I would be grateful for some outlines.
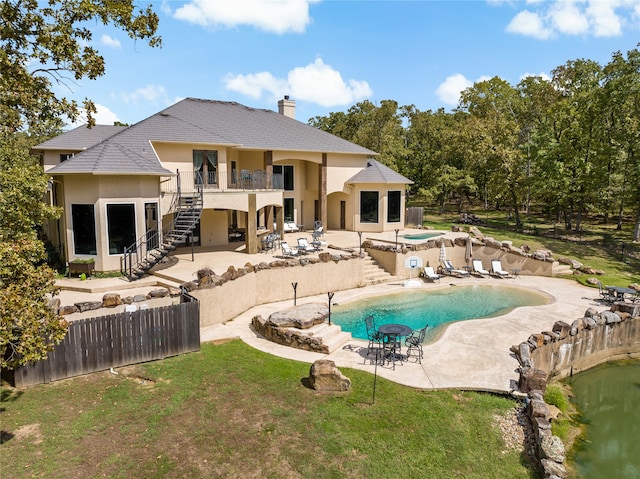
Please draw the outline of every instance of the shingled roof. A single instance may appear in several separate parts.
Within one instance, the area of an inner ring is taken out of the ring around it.
[[[367,167],[362,170],[349,179],[346,183],[351,184],[363,183],[376,184],[384,183],[391,184],[395,183],[400,184],[412,184],[414,182],[374,159],[369,159],[367,162]]]
[[[61,135],[59,135],[36,146],[34,149],[43,150],[62,150],[66,151],[73,150],[80,151],[85,150],[110,137],[124,130],[126,126],[97,125],[89,129],[85,124]]]
[[[99,143],[48,171],[52,174],[83,173],[98,174],[139,174],[162,175],[172,174],[161,165],[152,146],[152,142],[186,142],[232,146],[241,149],[277,150],[282,151],[310,151],[314,152],[373,155],[377,153],[301,122],[270,110],[251,108],[237,103],[187,98]]]

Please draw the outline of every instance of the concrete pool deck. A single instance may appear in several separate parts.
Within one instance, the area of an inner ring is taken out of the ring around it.
[[[254,307],[226,323],[201,328],[201,342],[208,342],[238,338],[253,347],[270,354],[311,364],[318,359],[330,359],[339,367],[363,370],[401,384],[421,389],[440,389],[451,388],[508,393],[518,388],[518,362],[509,347],[527,340],[531,334],[551,329],[555,322],[561,320],[570,324],[574,319],[583,317],[587,308],[592,307],[599,311],[608,309],[597,301],[598,289],[585,287],[570,279],[529,276],[521,276],[516,279],[443,277],[440,283],[421,283],[419,289],[425,291],[471,284],[501,284],[539,291],[552,298],[551,303],[541,306],[519,308],[501,317],[470,320],[450,324],[435,342],[423,346],[424,356],[421,364],[412,362],[397,363],[395,368],[371,364],[366,357],[367,341],[352,339],[341,348],[328,355],[299,350],[276,344],[256,335],[250,327],[251,319],[258,314],[266,317],[273,312],[292,307],[292,301],[288,300]],[[218,272],[232,265],[239,267],[246,263],[273,260],[267,254],[249,255],[235,251],[218,251],[196,252],[197,260],[192,263],[190,251],[179,251],[177,264],[161,272],[169,285],[192,280],[199,267],[208,266]],[[81,290],[64,290],[59,294],[62,304],[101,299],[104,292],[120,292],[127,295],[143,293],[157,287],[157,279],[128,283],[119,278],[86,280],[80,286],[77,280],[62,280],[57,283],[63,287],[75,287]],[[385,294],[404,290],[404,281],[397,281],[354,289],[335,292],[333,303],[345,303],[365,296]],[[327,232],[324,239],[331,244],[358,248],[358,235],[352,232]],[[313,302],[328,302],[325,295],[298,298],[298,304]],[[467,233],[446,233],[446,237],[466,236]],[[396,235],[392,232],[381,240],[392,241]],[[289,234],[293,244],[300,233]]]

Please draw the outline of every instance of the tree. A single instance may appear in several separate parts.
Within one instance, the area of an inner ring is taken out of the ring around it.
[[[0,367],[11,368],[42,359],[66,335],[66,322],[48,305],[50,296],[56,292],[54,271],[45,264],[46,252],[37,232],[45,220],[56,217],[59,211],[43,202],[49,181],[35,158],[30,155],[29,149],[46,135],[59,131],[66,119],[75,120],[81,112],[76,101],[56,96],[53,85],[69,85],[83,78],[94,79],[105,73],[104,60],[91,45],[90,21],[95,21],[120,27],[133,39],[145,39],[151,47],[160,46],[160,38],[155,35],[159,19],[150,6],[142,10],[131,1],[68,0],[43,2],[36,0],[5,0],[0,5],[0,65],[3,71],[0,80]],[[82,103],[91,126],[95,107],[89,98]]]
[[[69,0],[42,2],[35,0],[4,0],[0,5],[1,38],[0,63],[3,72],[0,78],[0,114],[3,129],[13,133],[26,128],[38,129],[43,122],[61,122],[65,116],[74,121],[79,117],[80,109],[76,101],[57,96],[53,90],[53,84],[70,87],[72,83],[83,78],[96,79],[105,73],[104,59],[91,44],[92,34],[89,26],[92,21],[113,25],[123,30],[133,39],[144,39],[153,47],[161,45],[161,39],[155,35],[158,25],[158,18],[149,5],[144,10],[134,5],[133,0],[111,1],[87,0]],[[90,99],[84,99],[83,106],[87,113],[89,124],[93,124],[92,114],[96,107]]]

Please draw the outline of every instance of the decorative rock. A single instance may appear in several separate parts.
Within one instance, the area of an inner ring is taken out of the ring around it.
[[[120,295],[116,293],[108,293],[104,295],[103,294],[102,302],[102,306],[105,307],[115,307],[121,305],[122,303]]]
[[[524,342],[519,345],[519,351],[518,353],[520,362],[522,366],[529,368],[532,366],[530,355],[530,344]]]
[[[59,310],[61,305],[61,301],[60,298],[50,298],[48,301],[48,307],[54,311],[58,311]]]
[[[604,323],[607,324],[611,324],[621,322],[621,319],[619,315],[613,312],[609,311],[605,311],[601,313],[601,317],[604,319]]]
[[[529,254],[531,250],[530,246],[527,244],[523,244],[520,248],[524,253]]]
[[[540,454],[542,459],[549,459],[558,463],[563,463],[565,459],[565,452],[564,445],[561,439],[557,436],[552,435],[552,436],[543,437],[540,446]]]
[[[144,295],[138,294],[133,297],[133,302],[143,302],[147,300],[147,299],[146,295]]]
[[[66,315],[75,313],[79,311],[79,309],[74,305],[66,305],[68,306],[63,306],[58,309],[58,314],[61,315]]]
[[[84,302],[74,303],[77,308],[79,312],[84,312],[86,311],[99,309],[103,306],[101,301],[95,301],[91,302]]]
[[[169,295],[169,291],[165,288],[161,288],[159,289],[151,290],[147,295],[148,300],[149,299],[156,298],[163,298]]]
[[[198,287],[198,286],[195,282],[189,281],[191,282],[186,282],[181,285],[181,288],[183,288],[187,290],[189,292],[196,290]],[[134,296],[134,300],[135,302],[135,298]]]
[[[327,252],[321,252],[318,256],[321,262],[323,263],[327,263],[331,261],[332,260],[332,256],[331,253]]]
[[[522,393],[527,393],[533,390],[539,390],[543,392],[543,394],[546,389],[547,381],[547,374],[545,371],[538,369],[533,369],[529,368],[524,370],[520,376],[520,381],[519,388]]]
[[[536,417],[541,417],[547,420],[550,418],[550,414],[548,406],[543,400],[532,399],[528,405],[529,411],[529,415],[532,419]]]
[[[585,311],[584,316],[586,318],[592,318],[596,317],[599,313],[593,308],[590,307]]]
[[[586,281],[587,284],[593,285],[597,285],[599,281],[597,278],[587,278]]]
[[[544,335],[542,334],[531,334],[528,341],[531,345],[531,343],[535,345],[535,347],[540,347],[544,345],[545,344]]]
[[[597,325],[597,323],[595,319],[591,317],[586,317],[582,319],[584,320],[585,329],[589,330],[594,329]]]
[[[552,327],[552,331],[556,332],[559,334],[558,339],[561,340],[565,338],[569,335],[571,329],[570,325],[563,321],[556,321]]]
[[[310,369],[310,376],[309,378],[311,386],[318,391],[328,392],[345,391],[349,390],[351,383],[350,379],[342,374],[333,361],[329,360],[316,360],[312,365]]]
[[[545,478],[552,479],[563,479],[568,477],[568,472],[564,465],[548,459],[542,459],[541,463]]]
[[[326,318],[328,314],[328,307],[323,303],[309,303],[303,305],[295,306],[285,310],[272,313],[269,317],[269,323],[281,328],[286,327],[294,327],[300,329],[307,329],[316,324],[321,324]]]

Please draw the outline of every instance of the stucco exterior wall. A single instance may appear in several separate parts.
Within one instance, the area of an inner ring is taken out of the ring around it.
[[[249,273],[216,287],[193,290],[192,294],[201,302],[201,326],[219,324],[234,318],[240,314],[257,305],[286,300],[293,300],[294,293],[292,283],[297,282],[297,298],[360,287],[364,277],[364,262],[357,258],[335,262],[319,263],[293,267],[271,268]]]
[[[371,232],[376,232],[391,231],[404,228],[405,204],[405,185],[397,184],[392,185],[378,184],[356,184],[354,188],[352,197],[354,214],[354,228],[356,231]],[[378,223],[361,223],[360,193],[364,191],[375,191],[379,192],[378,201]],[[400,214],[400,221],[396,222],[389,222],[387,218],[388,208],[388,193],[391,191],[400,191],[401,195]]]
[[[135,215],[135,238],[142,236],[146,232],[145,217],[145,203],[159,203],[159,189],[157,177],[135,176],[118,176],[68,175],[63,178],[64,192],[64,207],[68,217],[65,233],[66,243],[69,247],[69,261],[78,258],[95,258],[97,271],[106,271],[121,270],[122,253],[110,254],[108,246],[109,242],[107,222],[107,204],[133,204]],[[71,218],[72,204],[90,204],[94,205],[97,256],[75,255],[74,248],[73,227]]]

